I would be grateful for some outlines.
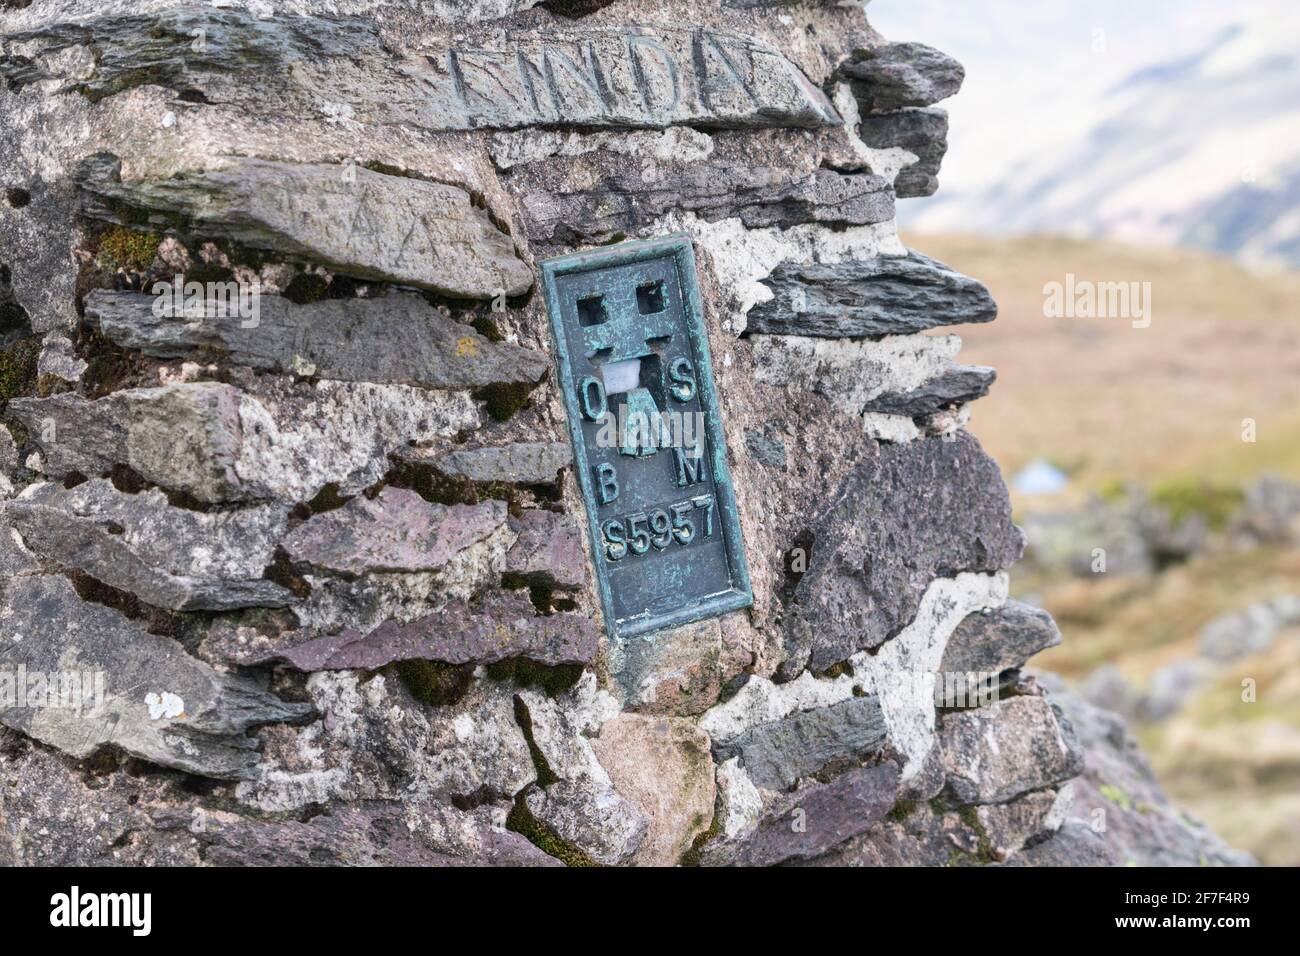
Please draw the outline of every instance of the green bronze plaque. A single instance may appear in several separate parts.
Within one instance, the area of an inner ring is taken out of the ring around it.
[[[574,451],[575,467],[587,511],[594,561],[607,628],[611,636],[633,636],[687,623],[752,604],[752,596],[732,485],[690,240],[681,235],[554,258],[541,264],[547,306],[557,346],[559,375]]]

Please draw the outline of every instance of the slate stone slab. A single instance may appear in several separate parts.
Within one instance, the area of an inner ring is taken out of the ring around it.
[[[851,770],[824,784],[814,784],[787,797],[780,806],[768,814],[741,850],[737,861],[740,865],[768,866],[783,862],[815,858],[862,833],[884,818],[895,802],[898,782],[898,767],[890,761],[875,766]]]
[[[840,119],[821,90],[776,49],[754,37],[708,27],[565,27],[483,31],[452,43],[432,39],[419,55],[395,56],[386,49],[372,18],[276,15],[260,18],[242,10],[206,10],[189,8],[142,17],[118,16],[49,23],[11,37],[25,53],[0,58],[0,71],[14,89],[51,78],[96,99],[117,93],[139,76],[176,91],[199,90],[210,103],[260,107],[271,94],[321,120],[329,118],[325,103],[341,103],[383,125],[406,125],[425,130],[511,129],[533,126],[631,127],[662,128],[672,125],[731,127],[791,126],[813,128],[838,125]],[[68,52],[88,48],[91,70],[69,68]],[[204,30],[205,49],[192,50],[195,30]]]
[[[1022,553],[1022,536],[1011,520],[1010,503],[998,469],[972,436],[963,432],[951,438],[923,439],[868,451],[809,529],[811,541],[808,569],[799,580],[784,616],[788,658],[781,670],[791,678],[806,665],[821,671],[861,650],[877,647],[912,621],[930,581],[964,572],[991,572],[1009,567]]]
[[[467,447],[436,453],[431,456],[420,454],[418,450],[403,454],[405,460],[433,464],[436,470],[446,475],[476,482],[532,485],[537,484],[555,484],[559,470],[571,464],[573,458],[572,447],[566,442],[515,442],[507,445]]]
[[[919,388],[906,392],[886,392],[866,402],[864,412],[887,414],[918,418],[933,414],[942,409],[974,401],[986,395],[997,376],[995,368],[984,366],[963,366],[954,364]]]
[[[775,294],[771,300],[758,304],[748,313],[748,332],[839,338],[907,334],[947,325],[993,321],[998,307],[983,284],[917,252],[911,250],[906,257],[883,257],[830,264],[783,263],[763,282]]]
[[[281,607],[294,601],[292,592],[262,577],[287,529],[288,509],[281,506],[265,506],[222,512],[203,513],[170,506],[163,492],[152,490],[130,495],[118,491],[107,480],[93,479],[68,490],[57,484],[42,484],[26,489],[20,498],[5,504],[4,513],[36,553],[63,566],[75,568],[108,585],[131,593],[147,603],[172,610],[228,610],[250,606]]]
[[[1062,639],[1060,630],[1048,612],[1017,600],[1008,600],[1002,607],[985,612],[977,612],[967,616],[950,637],[943,656],[942,671],[950,672],[1000,673],[1011,668],[1021,666],[1037,653],[1060,644]]]
[[[964,67],[953,58],[927,45],[915,42],[884,43],[873,48],[855,51],[854,55],[839,67],[838,73],[848,79],[863,114],[895,110],[908,107],[927,107],[957,93],[964,79]]]
[[[206,814],[204,827],[194,836],[205,848],[204,861],[210,865],[243,867],[254,866],[557,866],[561,864],[516,833],[491,825],[480,811],[463,811],[451,806],[422,803],[412,809],[409,802],[368,801],[336,807],[305,822],[293,820],[266,820],[226,813]],[[160,813],[154,817],[155,826],[190,828],[189,813],[178,819],[174,814]]]
[[[506,502],[494,500],[475,505],[443,505],[426,501],[413,491],[389,486],[382,489],[374,498],[359,495],[337,509],[313,516],[285,537],[283,546],[290,559],[333,573],[355,576],[371,573],[438,571],[457,555],[490,536],[506,524]]]
[[[3,723],[81,760],[90,756],[99,748],[109,744],[156,764],[219,779],[248,777],[259,759],[256,740],[244,732],[263,724],[301,719],[314,711],[310,704],[284,702],[246,679],[219,674],[206,664],[188,655],[174,639],[150,634],[115,610],[81,600],[65,577],[29,574],[11,582],[4,595],[5,607],[0,616],[0,653],[9,668],[23,667],[28,677],[28,705],[33,702],[31,683],[35,675],[74,671],[83,674],[103,674],[103,700],[87,709],[45,706],[13,706],[0,712]]]
[[[498,384],[537,384],[550,366],[545,354],[508,343],[491,342],[466,325],[453,321],[416,294],[396,292],[379,298],[356,298],[297,304],[277,295],[260,295],[256,325],[241,319],[155,312],[156,295],[95,289],[85,299],[85,315],[107,338],[119,345],[162,359],[182,358],[199,349],[214,350],[225,360],[254,368],[338,380],[409,384],[432,388],[472,388]]]
[[[422,659],[455,665],[488,663],[521,658],[545,665],[587,665],[595,661],[599,628],[589,616],[575,613],[538,614],[524,591],[493,592],[476,605],[455,599],[436,611],[405,624],[391,620],[364,634],[351,628],[329,636],[311,637],[296,644],[255,647],[248,653],[231,647],[229,656],[245,664],[283,663],[303,672],[356,669],[375,670],[395,661]]]
[[[554,161],[543,165],[521,198],[532,240],[570,245],[603,243],[637,233],[669,212],[689,211],[708,221],[737,216],[747,228],[788,227],[811,222],[843,226],[884,222],[894,218],[894,195],[887,181],[871,173],[845,174],[823,169],[796,178],[782,168],[741,166],[733,163],[660,163],[649,169],[638,163],[608,162],[599,165],[585,157],[567,164]]]
[[[127,465],[148,482],[187,493],[204,502],[216,503],[255,500],[310,501],[328,484],[337,484],[340,495],[354,494],[378,481],[388,469],[388,454],[411,443],[446,438],[478,424],[478,410],[467,394],[426,390],[397,385],[324,381],[314,384],[263,383],[267,391],[254,396],[231,385],[213,382],[173,383],[163,387],[120,390],[95,401],[70,392],[43,399],[25,398],[12,400],[6,412],[26,427],[43,454],[45,473],[58,478],[76,472],[88,477],[106,474],[115,464]]]
[[[510,528],[519,535],[506,556],[505,573],[521,576],[530,582],[568,590],[580,589],[586,584],[588,564],[580,527],[573,516],[539,509],[529,509],[509,519]]]
[[[292,163],[246,158],[226,158],[217,168],[182,173],[167,179],[121,181],[119,161],[105,153],[83,161],[76,174],[85,195],[84,212],[92,218],[120,222],[122,205],[145,211],[151,226],[171,230],[179,217],[185,229],[206,238],[225,237],[248,245],[323,264],[335,271],[360,278],[412,285],[459,298],[486,299],[525,293],[533,283],[532,270],[517,256],[513,240],[459,187],[407,177],[387,175],[354,165]]]
[[[863,757],[879,749],[886,740],[886,728],[878,699],[873,695],[851,698],[827,707],[799,712],[781,720],[760,724],[747,730],[740,736],[715,749],[718,762],[740,755],[742,765],[755,785],[771,790],[784,790],[793,786],[801,778],[812,775],[834,761]]]
[[[945,111],[938,108],[915,108],[867,115],[862,118],[859,128],[859,136],[866,145],[873,148],[901,147],[917,155],[918,161],[900,170],[894,182],[895,195],[900,198],[932,195],[938,188],[937,175],[947,148],[948,117]]]

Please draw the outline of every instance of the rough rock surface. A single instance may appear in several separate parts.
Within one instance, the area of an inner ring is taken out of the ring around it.
[[[813,775],[831,762],[861,757],[879,749],[888,738],[878,699],[866,696],[851,698],[820,709],[800,712],[780,720],[756,725],[717,749],[720,761],[739,755],[742,765],[755,785],[770,790],[786,790],[802,778]]]
[[[1080,773],[1083,754],[1068,722],[1063,722],[1044,697],[1017,696],[994,702],[985,707],[945,715],[942,720],[942,750],[948,790],[959,805],[1003,803],[1023,793],[1061,783]]]
[[[13,418],[27,428],[43,453],[43,471],[56,478],[75,472],[88,477],[105,475],[116,465],[126,465],[146,481],[213,503],[266,499],[309,501],[329,483],[352,495],[383,477],[388,453],[407,442],[447,437],[479,420],[472,400],[460,393],[429,392],[404,386],[330,382],[302,386],[280,395],[254,396],[228,384],[196,382],[118,391],[92,402],[73,392],[42,399],[18,398],[8,407]],[[59,439],[70,434],[77,436],[76,442]]]
[[[239,364],[265,370],[339,380],[404,384],[435,388],[473,388],[502,384],[537,384],[550,366],[542,353],[505,343],[491,342],[467,326],[451,320],[412,293],[394,293],[379,299],[336,299],[299,305],[279,296],[260,296],[257,319],[211,318],[204,312],[155,315],[156,296],[136,293],[95,291],[86,297],[85,312],[106,337],[121,346],[163,359],[181,358],[197,351],[222,355]]]
[[[996,376],[996,370],[990,367],[953,365],[923,385],[910,391],[882,393],[869,400],[864,407],[865,412],[917,418],[923,418],[944,409],[971,402],[986,395]]]
[[[912,250],[906,257],[887,257],[829,265],[813,264],[783,264],[763,281],[774,296],[749,312],[747,328],[750,332],[829,337],[851,337],[908,334],[944,325],[987,322],[996,317],[996,305],[984,285]]]
[[[596,655],[598,631],[588,617],[567,613],[540,615],[525,595],[518,591],[498,593],[478,607],[463,601],[451,601],[438,610],[405,624],[389,620],[365,634],[349,628],[337,634],[318,636],[296,632],[277,641],[250,639],[250,635],[230,634],[208,647],[209,653],[220,653],[230,660],[244,665],[283,662],[301,671],[362,669],[375,670],[395,661],[424,660],[453,665],[484,664],[519,658],[548,666],[592,664]]]
[[[458,187],[378,173],[355,166],[277,163],[253,159],[230,159],[218,167],[163,180],[121,181],[119,162],[107,157],[85,162],[78,176],[87,195],[86,212],[92,217],[121,221],[123,206],[140,211],[148,224],[164,226],[179,217],[187,230],[197,235],[225,238],[329,267],[361,278],[390,281],[425,288],[455,297],[484,299],[525,293],[532,284],[532,273],[517,256],[512,242],[472,200],[471,194]]]
[[[285,703],[247,679],[223,676],[186,653],[173,639],[150,634],[113,609],[82,601],[66,578],[29,573],[11,581],[5,591],[6,612],[0,622],[0,640],[8,666],[25,668],[27,699],[0,712],[0,721],[73,756],[84,758],[109,745],[168,767],[218,779],[250,776],[258,762],[257,741],[246,732],[262,724],[299,719],[313,712],[310,704]],[[69,675],[79,676],[79,683],[69,683]]]
[[[1010,521],[1010,507],[998,470],[972,437],[961,433],[953,440],[927,439],[896,446],[885,446],[859,463],[819,516],[808,525],[811,555],[786,607],[787,674],[806,664],[822,671],[862,650],[877,647],[898,633],[915,615],[923,593],[932,580],[961,572],[995,571],[1009,567],[1021,554],[1021,534]],[[894,547],[882,552],[875,543],[888,540]]]
[[[275,548],[287,529],[288,509],[265,505],[225,512],[203,513],[170,506],[162,492],[155,490],[129,495],[116,490],[108,480],[93,479],[68,490],[51,483],[31,485],[3,511],[30,548],[45,559],[82,571],[104,584],[129,592],[149,604],[172,610],[230,610],[250,606],[279,607],[293,602],[293,592],[263,576],[273,562]]]
[[[292,561],[304,562],[322,570],[350,576],[397,571],[434,571],[443,567],[463,551],[480,542],[505,525],[505,504],[496,500],[473,506],[446,506],[427,502],[411,490],[390,487],[383,489],[372,499],[363,495],[352,499],[340,508],[310,518],[283,539],[283,547]]]
[[[946,673],[969,672],[999,673],[1024,664],[1036,653],[1061,644],[1061,633],[1055,622],[1047,612],[1016,600],[1009,600],[1001,608],[969,615],[964,619],[948,641],[941,668]]]
[[[917,160],[901,169],[894,180],[895,195],[900,198],[932,195],[938,188],[937,174],[947,147],[948,120],[946,111],[936,108],[909,108],[890,112],[873,114],[863,117],[859,129],[859,137],[866,146],[876,149],[902,148],[916,156]]]
[[[792,182],[786,169],[742,168],[716,163],[662,164],[662,178],[648,189],[641,169],[623,165],[615,175],[598,178],[596,188],[569,185],[590,183],[595,177],[583,169],[568,169],[556,163],[547,163],[538,183],[529,190],[524,210],[532,233],[538,241],[571,244],[607,242],[637,231],[670,212],[686,210],[709,222],[726,217],[738,217],[746,228],[787,227],[809,222],[843,225],[865,225],[893,219],[893,194],[883,177],[868,173],[844,174],[820,168]]]
[[[1061,637],[1047,615],[1008,599],[1008,568],[1022,546],[997,469],[964,429],[993,371],[958,364],[957,324],[992,321],[997,308],[982,284],[903,246],[893,218],[898,198],[933,193],[948,131],[939,102],[961,86],[961,66],[932,48],[882,39],[857,3],[296,0],[291,4],[49,0],[0,4],[0,864],[105,865],[939,865],[1248,862],[1178,815],[1113,720],[1020,669]],[[634,639],[607,636],[555,359],[539,260],[672,233],[689,237],[754,606]],[[1297,508],[1287,495],[1261,490],[1237,533],[1286,535]],[[1140,515],[1123,519],[1139,562],[1192,540]]]
[[[518,442],[502,446],[464,447],[431,455],[411,454],[406,456],[406,460],[430,463],[436,470],[450,477],[463,478],[475,482],[496,482],[512,484],[553,484],[557,479],[557,472],[572,462],[572,448],[565,442]]]
[[[549,586],[565,590],[574,590],[583,587],[588,577],[585,547],[580,527],[571,517],[539,509],[530,509],[509,520],[510,528],[519,535],[506,556],[505,571],[531,584]]]
[[[713,812],[716,787],[708,737],[694,724],[686,719],[623,714],[604,724],[591,746],[617,789],[649,819],[645,837],[630,862],[639,865],[660,866],[675,865],[697,837],[706,831]]]
[[[851,87],[862,111],[866,113],[890,111],[910,107],[926,107],[957,93],[964,78],[964,69],[956,60],[931,47],[915,42],[885,44],[857,52],[840,67],[840,73],[851,79]]]

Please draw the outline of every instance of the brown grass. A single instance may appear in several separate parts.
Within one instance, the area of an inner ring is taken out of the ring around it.
[[[1000,375],[990,395],[976,404],[971,427],[1009,475],[1036,457],[1044,457],[1071,471],[1075,497],[1114,480],[1137,480],[1149,485],[1168,478],[1195,475],[1212,481],[1239,482],[1267,470],[1300,479],[1300,275],[1257,276],[1230,262],[1193,252],[1044,237],[991,240],[985,237],[910,235],[907,244],[985,282],[1000,305],[1000,316],[992,324],[960,327],[964,362],[997,366]],[[1151,327],[1135,330],[1128,319],[1054,319],[1043,316],[1044,284],[1064,281],[1067,271],[1079,280],[1151,282]],[[1241,442],[1242,419],[1256,419],[1257,442]]]

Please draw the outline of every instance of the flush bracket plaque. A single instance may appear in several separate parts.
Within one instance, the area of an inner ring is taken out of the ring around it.
[[[673,236],[555,258],[540,263],[546,302],[557,347],[557,362],[580,487],[588,515],[594,565],[609,636],[630,637],[699,620],[753,604],[690,240],[684,236]]]

